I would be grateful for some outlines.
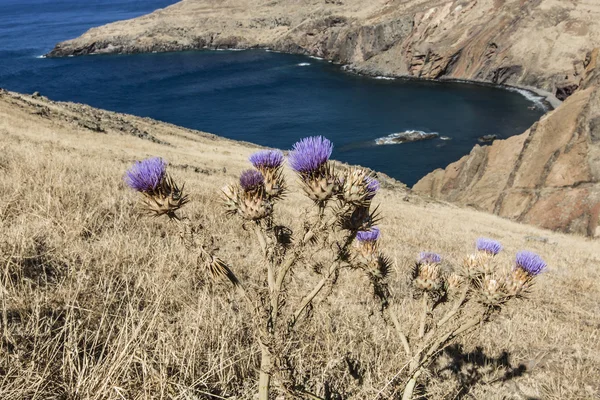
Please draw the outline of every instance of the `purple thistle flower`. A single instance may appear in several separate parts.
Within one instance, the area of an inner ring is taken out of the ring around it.
[[[486,252],[493,255],[497,255],[504,247],[497,241],[492,239],[486,238],[478,238],[476,241],[476,246],[478,251]]]
[[[136,162],[125,174],[125,180],[126,184],[136,191],[143,192],[150,192],[156,189],[162,182],[166,175],[166,169],[167,165],[166,161],[159,157],[155,157]]]
[[[356,239],[360,242],[376,242],[380,237],[380,229],[374,226],[369,229],[371,230],[357,232]]]
[[[273,169],[280,167],[284,161],[284,157],[283,153],[279,150],[262,150],[252,154],[249,158],[249,160],[255,168],[260,169],[260,168]]]
[[[516,256],[516,265],[532,276],[535,276],[541,273],[546,267],[546,263],[542,260],[540,256],[535,253],[528,251],[519,251]]]
[[[365,179],[367,191],[368,191],[368,195],[366,196],[366,200],[372,200],[377,192],[380,188],[380,184],[378,180],[374,178],[370,177],[366,177]]]
[[[240,179],[240,184],[244,191],[248,192],[256,188],[264,183],[264,177],[259,171],[250,169],[242,172]]]
[[[421,263],[427,263],[431,264],[440,263],[442,259],[442,258],[439,254],[432,252],[421,252],[419,255],[418,262]]]
[[[333,145],[329,140],[321,136],[305,138],[294,144],[293,147],[288,156],[289,163],[292,169],[299,173],[306,174],[314,172],[327,162],[332,153]]]

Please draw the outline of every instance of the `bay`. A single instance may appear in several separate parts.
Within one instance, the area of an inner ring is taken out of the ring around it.
[[[57,42],[80,35],[89,28],[117,20],[132,18],[172,4],[173,0],[120,1],[34,0],[0,0],[0,87],[24,93],[38,92],[54,100],[79,102],[105,109],[152,118],[240,140],[285,149],[304,136],[323,135],[335,142],[334,158],[348,163],[366,166],[385,173],[409,185],[434,169],[444,167],[470,152],[480,136],[492,134],[504,138],[523,132],[545,112],[542,105],[519,93],[494,87],[460,83],[375,79],[345,72],[338,66],[325,61],[298,55],[281,54],[262,50],[230,51],[204,51],[152,54],[93,56],[53,59],[41,58]],[[437,138],[412,143],[377,145],[375,140],[404,131],[436,132]]]

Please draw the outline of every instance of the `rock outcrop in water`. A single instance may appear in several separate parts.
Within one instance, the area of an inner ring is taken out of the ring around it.
[[[512,84],[535,87],[555,93],[561,99],[568,97],[580,86],[583,72],[592,57],[590,52],[600,39],[600,3],[590,0],[376,0],[367,2],[360,0],[278,0],[266,2],[257,0],[184,0],[172,6],[132,20],[114,23],[90,30],[80,37],[58,44],[48,55],[55,56],[112,53],[158,52],[210,48],[241,48],[262,47],[287,52],[307,54],[350,65],[355,70],[369,74],[400,75],[434,79],[447,78],[478,80],[501,84]]]
[[[405,143],[425,140],[432,139],[439,137],[439,134],[434,132],[425,132],[412,130],[408,130],[403,132],[395,133],[389,135],[375,140],[375,144],[381,145],[400,144]]]
[[[533,224],[550,229],[585,234],[589,236],[600,236],[600,65],[594,69],[588,69],[587,77],[580,88],[558,108],[544,117],[523,134],[504,140],[498,140],[486,147],[475,146],[471,153],[444,169],[438,169],[420,180],[413,188],[415,192],[454,202],[473,206],[515,220]]]
[[[416,185],[414,191],[463,204],[470,204],[505,217],[557,230],[600,236],[600,68],[596,68],[600,38],[600,2],[592,0],[425,0],[309,0],[264,2],[257,0],[184,0],[172,6],[129,21],[118,22],[90,30],[81,37],[58,44],[48,55],[55,56],[113,53],[159,52],[208,48],[249,48],[258,47],[322,57],[366,74],[440,79],[453,78],[532,87],[551,92],[566,102],[523,134],[482,147],[476,146],[471,153],[445,169],[432,172]]]

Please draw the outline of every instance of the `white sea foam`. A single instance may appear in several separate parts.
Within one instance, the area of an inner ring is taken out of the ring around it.
[[[381,80],[394,80],[397,78],[386,76],[375,76],[374,79]]]
[[[318,60],[323,60],[323,59],[322,57],[312,56],[307,56],[310,58]]]
[[[377,145],[387,145],[405,143],[399,139],[407,138],[405,139],[412,138],[412,139],[406,141],[416,141],[429,139],[439,137],[439,134],[436,132],[427,132],[416,130],[405,130],[407,131],[397,133],[393,133],[384,137],[379,138],[374,140]]]
[[[297,64],[297,66],[309,66],[312,64],[305,62]]]
[[[43,59],[47,58],[46,55],[41,55],[36,57],[38,59]]]
[[[441,140],[445,140],[443,141],[451,140],[451,137],[446,136],[442,136],[438,138]]]
[[[547,106],[544,101],[544,97],[532,92],[528,90],[523,89],[514,87],[506,87],[507,90],[521,94],[524,97],[528,100],[534,103],[536,107],[538,107],[546,111],[547,107]]]

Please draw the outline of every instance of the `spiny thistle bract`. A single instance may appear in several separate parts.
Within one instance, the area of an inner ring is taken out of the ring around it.
[[[463,261],[462,269],[462,273],[466,278],[470,279],[474,279],[479,277],[484,274],[488,274],[493,272],[493,264],[492,262],[493,254],[485,251],[480,251],[476,253],[466,256]]]
[[[227,213],[232,214],[238,214],[248,220],[259,221],[271,215],[273,207],[264,189],[264,177],[259,171],[253,170],[247,170],[241,173],[239,181],[239,185],[228,185],[222,189],[223,203]]]
[[[368,194],[366,198],[368,200],[372,200],[380,188],[380,182],[376,179],[372,177],[368,176],[365,179]]]
[[[175,212],[186,204],[189,200],[187,196],[183,194],[183,186],[180,188],[175,182],[166,172],[167,164],[162,158],[155,157],[136,162],[125,174],[125,181],[128,186],[144,195],[144,199],[142,203],[143,209],[147,212],[155,216],[167,215],[171,218],[177,218]]]
[[[303,184],[303,188],[309,198],[321,207],[324,207],[327,202],[338,190],[339,182],[328,162],[333,150],[333,144],[327,139],[321,136],[305,138],[293,145],[293,148],[288,155],[288,162],[292,169],[297,172],[300,177]]]
[[[284,155],[280,150],[262,150],[252,154],[249,158],[250,163],[264,176],[264,186],[265,192],[269,198],[276,200],[282,198],[286,191],[286,184],[282,173],[283,169]]]
[[[532,280],[538,275],[546,269],[546,264],[539,255],[529,251],[521,251],[517,253],[515,261],[515,266],[511,272],[510,276],[506,279],[509,292],[514,295],[519,295],[530,288]]]
[[[385,255],[378,251],[378,242],[381,236],[379,228],[374,226],[366,230],[357,232],[356,237],[356,242],[355,246],[357,250],[356,257],[356,262],[364,268],[372,279],[383,279],[388,275],[391,268],[391,260]]]
[[[356,245],[361,255],[366,258],[371,258],[376,256],[377,242],[380,237],[380,231],[378,227],[373,226],[369,230],[361,231],[357,232],[356,237]]]
[[[348,170],[344,176],[341,185],[340,199],[344,202],[358,206],[365,206],[372,200],[379,189],[379,182],[362,169],[353,167]]]
[[[476,247],[478,251],[485,252],[491,255],[497,255],[503,248],[499,241],[487,238],[478,238],[476,241]]]
[[[429,292],[433,292],[439,290],[442,286],[439,262],[440,263],[442,259],[439,254],[431,252],[421,252],[414,267],[413,276],[415,287],[418,289]]]

